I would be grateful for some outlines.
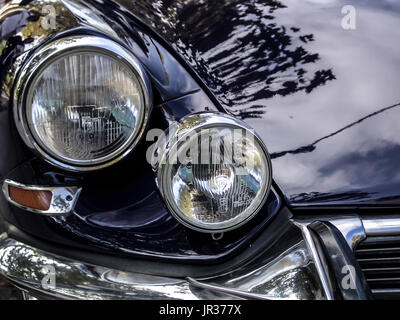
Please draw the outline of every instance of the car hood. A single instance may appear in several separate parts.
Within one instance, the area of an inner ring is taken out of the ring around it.
[[[349,20],[347,1],[333,0],[278,1],[272,0],[235,1],[205,0],[201,1],[163,0],[151,2],[143,0],[132,1],[118,0],[120,4],[158,32],[192,67],[227,111],[249,123],[260,135],[271,153],[274,179],[290,203],[295,206],[314,205],[364,205],[395,206],[400,204],[400,137],[399,133],[400,103],[399,77],[400,65],[400,3],[392,0],[372,1],[352,1],[356,20]],[[347,29],[348,24],[356,29]]]

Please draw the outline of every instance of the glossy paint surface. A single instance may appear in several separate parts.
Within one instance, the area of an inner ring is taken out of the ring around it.
[[[46,2],[26,1],[22,10],[9,11],[8,22],[3,25],[0,52],[0,78],[2,82],[0,118],[3,141],[12,154],[4,155],[0,167],[2,178],[32,155],[26,153],[10,121],[9,107],[12,79],[5,79],[6,72],[44,41],[49,41],[57,36],[76,33],[99,34],[115,39],[132,51],[145,66],[157,93],[150,127],[166,128],[169,121],[178,119],[192,112],[223,110],[248,122],[262,137],[272,156],[274,179],[292,205],[355,205],[370,204],[400,206],[400,177],[397,172],[400,166],[400,143],[398,127],[400,95],[398,85],[400,50],[398,46],[399,34],[399,5],[392,1],[355,1],[357,16],[357,30],[344,30],[341,26],[343,1],[289,0],[218,1],[172,0],[148,1],[116,1],[88,0],[84,2],[64,1],[64,12],[57,21],[57,30],[52,33],[42,32],[37,14]],[[31,173],[16,170],[12,173],[26,180],[78,184],[84,187],[76,213],[65,219],[50,219],[32,215],[12,207],[0,196],[1,212],[11,222],[31,234],[54,242],[128,255],[133,254],[157,258],[205,261],[221,260],[243,248],[263,229],[280,206],[274,193],[265,207],[251,224],[217,242],[204,235],[188,230],[173,220],[159,196],[149,166],[144,165],[146,144],[141,144],[126,160],[100,174],[81,177],[69,176],[50,168],[40,160],[28,165]],[[200,88],[211,93],[207,95]]]
[[[82,186],[82,191],[73,214],[65,218],[50,218],[26,212],[11,205],[0,196],[1,213],[8,221],[22,230],[41,239],[74,247],[126,256],[143,256],[154,259],[183,260],[187,262],[209,263],[223,260],[235,254],[263,230],[268,221],[276,214],[281,204],[276,193],[271,193],[268,201],[254,221],[233,233],[227,233],[219,240],[213,240],[210,234],[196,232],[182,226],[167,210],[155,184],[155,176],[146,160],[146,151],[151,142],[142,141],[124,160],[113,166],[100,172],[81,174],[70,174],[54,168],[28,152],[25,158],[19,155],[13,162],[7,161],[7,167],[2,173],[2,177],[28,184],[55,186],[59,185]],[[118,41],[134,54],[146,68],[154,89],[154,104],[148,128],[167,128],[169,123],[193,112],[218,110],[191,75],[189,68],[185,69],[176,59],[161,38],[154,39],[151,30],[146,30],[137,24],[135,18],[128,12],[110,2],[105,6],[94,3],[78,1],[56,2],[56,9],[63,14],[56,24],[56,30],[49,32],[40,29],[40,13],[46,2],[33,1],[9,9],[3,16],[2,30],[9,30],[4,35],[1,56],[4,100],[1,114],[8,125],[0,129],[14,134],[13,138],[6,136],[10,144],[21,145],[10,116],[13,77],[17,74],[8,70],[14,70],[44,42],[60,37],[78,34],[100,35]]]
[[[274,178],[292,205],[359,205],[400,206],[400,139],[398,121],[400,114],[400,92],[398,82],[400,74],[400,3],[396,1],[359,0],[351,2],[355,9],[356,30],[347,30],[342,27],[342,20],[347,14],[341,10],[348,2],[343,0],[229,1],[181,1],[167,0],[154,2],[118,0],[121,5],[135,14],[159,33],[187,60],[227,111],[247,121],[262,137],[273,157]]]
[[[102,175],[94,174],[83,178],[54,171],[50,166],[44,166],[40,161],[32,160],[19,166],[8,175],[10,179],[34,185],[68,186],[82,186],[82,190],[73,214],[66,217],[54,217],[50,218],[26,212],[5,202],[0,203],[2,213],[7,220],[19,228],[42,239],[99,252],[112,252],[121,256],[143,256],[154,259],[175,260],[183,260],[187,262],[217,262],[225,259],[244,247],[263,230],[266,224],[278,211],[281,204],[276,193],[272,191],[260,213],[253,220],[234,232],[226,232],[220,240],[213,240],[211,235],[190,230],[177,221],[168,211],[155,185],[154,175],[149,166],[137,165],[141,170],[128,170],[134,164],[133,160],[126,163],[124,178],[113,170],[104,170]]]

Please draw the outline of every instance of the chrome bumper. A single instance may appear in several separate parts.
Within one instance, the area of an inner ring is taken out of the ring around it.
[[[188,299],[192,300],[213,299],[326,299],[327,297],[315,266],[315,258],[306,241],[302,241],[276,256],[272,261],[266,262],[265,257],[261,257],[242,268],[221,276],[205,279],[194,279],[189,277],[173,278],[130,272],[125,272],[71,260],[38,249],[13,239],[4,232],[0,237],[0,273],[12,283],[29,295],[48,298],[69,299]]]
[[[334,299],[332,278],[309,226],[316,218],[291,221],[301,235],[300,240],[293,244],[280,243],[283,250],[278,250],[274,257],[262,255],[241,267],[216,277],[196,279],[189,277],[173,278],[141,273],[127,272],[72,260],[38,249],[11,238],[5,232],[0,237],[0,274],[29,295],[49,298],[74,299],[186,299],[194,300],[215,299]],[[351,250],[369,234],[384,233],[400,233],[400,223],[397,218],[381,219],[362,219],[356,215],[351,216],[333,217],[326,219],[336,227]]]

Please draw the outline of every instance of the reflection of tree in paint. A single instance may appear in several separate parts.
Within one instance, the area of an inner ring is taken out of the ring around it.
[[[7,108],[9,102],[10,92],[18,64],[13,63],[16,58],[42,42],[56,31],[50,28],[44,29],[41,23],[41,18],[45,17],[47,13],[41,9],[50,3],[44,0],[37,0],[35,1],[24,1],[19,4],[14,4],[10,2],[7,6],[2,8],[0,19],[1,23],[0,30],[0,83],[6,83],[2,88],[3,92],[0,96],[0,110]],[[59,16],[55,19],[57,31],[60,32],[69,29],[73,26],[77,25],[76,19],[71,13],[66,10],[61,2],[52,2],[51,5]]]
[[[223,105],[232,113],[243,118],[256,117],[264,113],[263,106],[254,105],[259,101],[278,95],[285,96],[300,91],[310,92],[335,77],[330,69],[310,71],[309,65],[320,59],[318,53],[310,53],[302,45],[315,40],[312,34],[302,34],[299,27],[286,27],[277,23],[274,15],[275,11],[286,8],[279,0],[250,0],[246,1],[230,0],[196,1],[192,0],[166,0],[152,2],[154,17],[147,17],[157,29],[162,31],[204,80]],[[142,6],[147,1],[141,1]]]

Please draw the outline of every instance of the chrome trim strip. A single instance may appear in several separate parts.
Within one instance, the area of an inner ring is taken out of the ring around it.
[[[318,277],[313,259],[305,241],[303,237],[299,242],[295,243],[292,241],[285,243],[280,242],[277,246],[283,245],[282,251],[271,259],[271,255],[264,255],[238,269],[216,277],[209,278],[195,279],[203,285],[201,286],[206,286],[211,290],[226,292],[229,290],[235,290],[237,296],[244,298],[279,300],[319,300],[326,299]],[[302,231],[296,227],[300,235]]]
[[[313,222],[318,220],[323,221],[327,221],[333,224],[341,233],[351,249],[354,250],[359,243],[366,238],[366,234],[361,218],[356,214],[349,214],[347,215],[319,216],[310,216],[296,217],[294,220],[299,223],[306,224],[310,224]]]
[[[366,238],[366,232],[362,221],[359,216],[355,215],[349,216],[342,216],[336,217],[332,219],[328,219],[327,221],[331,222],[341,233],[352,250],[354,250],[359,243]]]
[[[82,188],[74,186],[63,187],[59,186],[51,187],[47,186],[27,185],[8,179],[3,182],[2,190],[7,201],[16,206],[24,210],[49,216],[61,216],[69,214],[73,211],[78,199],[80,193]],[[49,191],[52,193],[52,197],[49,209],[44,211],[24,206],[14,201],[10,198],[9,191],[9,186],[14,186],[23,189],[28,190],[45,191]]]
[[[370,291],[374,294],[389,294],[396,293],[396,294],[400,293],[400,289],[398,288],[387,288],[383,289],[373,289]]]
[[[367,236],[383,236],[396,235],[400,235],[400,218],[397,214],[396,216],[392,215],[393,216],[379,217],[370,217],[362,218],[362,222]]]
[[[227,294],[241,298],[249,299],[270,300],[276,300],[276,298],[263,295],[259,294],[255,294],[241,291],[238,290],[216,285],[203,283],[196,280],[190,277],[186,277],[187,281],[191,284],[197,287],[214,291]]]
[[[301,230],[303,234],[305,241],[313,259],[316,268],[325,296],[327,300],[333,300],[333,293],[329,284],[328,277],[323,266],[316,247],[311,235],[310,231],[307,226],[307,224],[300,223],[294,221],[294,224],[298,226]]]

